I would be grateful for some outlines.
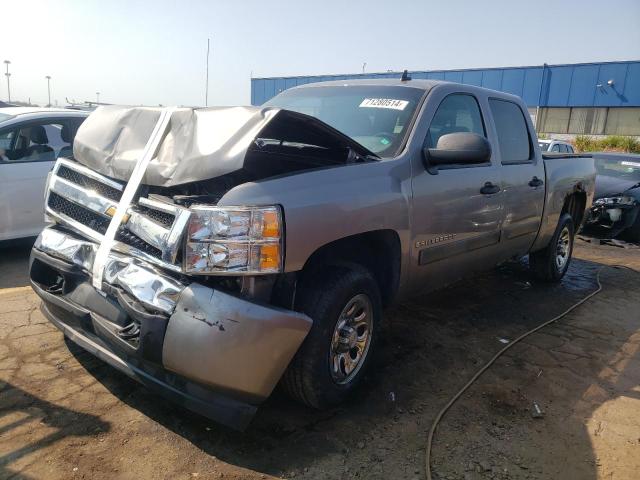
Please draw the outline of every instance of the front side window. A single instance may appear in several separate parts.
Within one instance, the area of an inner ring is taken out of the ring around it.
[[[531,160],[531,149],[527,126],[522,112],[519,106],[513,102],[496,99],[490,99],[489,102],[493,117],[495,122],[502,162],[504,164],[525,162]],[[556,152],[557,143],[551,150]]]
[[[297,88],[284,91],[264,104],[264,106],[278,107],[315,117],[351,138],[380,157],[387,158],[397,155],[402,147],[417,108],[425,90],[410,87],[398,86],[349,85],[345,86],[326,86]]]
[[[560,152],[560,146],[559,144],[555,144],[555,146],[554,144],[551,150],[553,152]]]
[[[444,135],[452,133],[463,132],[475,133],[482,136],[486,136],[479,105],[473,96],[466,94],[453,94],[446,97],[439,106],[434,116],[427,134],[426,145],[429,148],[436,148],[439,139]]]

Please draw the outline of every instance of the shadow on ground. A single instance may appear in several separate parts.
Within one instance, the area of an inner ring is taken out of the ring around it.
[[[28,479],[32,477],[17,472],[8,466],[19,464],[23,469],[30,463],[38,460],[40,451],[70,437],[84,437],[93,435],[99,432],[106,432],[110,431],[110,425],[96,416],[77,412],[48,402],[34,396],[10,383],[0,382],[0,437],[10,437],[13,441],[14,448],[8,451],[3,451],[0,455],[0,479]],[[33,432],[34,424],[40,429],[45,431],[34,438]]]
[[[29,273],[28,269],[29,261],[29,255],[34,242],[36,238],[29,238],[18,240],[0,242],[0,289],[25,286],[29,285]]]

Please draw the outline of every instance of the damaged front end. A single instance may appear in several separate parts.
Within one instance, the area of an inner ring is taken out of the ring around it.
[[[637,155],[616,153],[596,153],[594,157],[597,172],[595,188],[595,197],[585,223],[585,228],[601,236],[612,239],[623,235],[628,240],[640,242],[640,163]]]
[[[302,171],[376,160],[374,154],[315,118],[274,108],[178,109],[172,112],[161,137],[152,129],[159,124],[159,109],[109,107],[99,109],[80,128],[74,146],[74,159],[59,159],[49,177],[44,212],[51,225],[40,234],[32,252],[30,271],[33,289],[43,300],[43,313],[74,342],[151,388],[216,421],[237,428],[245,428],[259,403],[269,396],[311,327],[310,317],[276,305],[291,306],[291,301],[271,302],[271,289],[284,275],[284,215],[279,205],[219,206],[220,199],[237,185]],[[160,139],[152,152],[149,146],[154,134]],[[151,159],[140,171],[144,156]]]
[[[633,226],[636,222],[640,213],[640,204],[634,197],[627,195],[620,195],[616,196],[601,198],[594,201],[586,221],[586,226],[597,229],[610,238],[614,238]]]
[[[64,229],[51,227],[44,230],[38,238],[32,252],[30,271],[32,287],[43,300],[43,314],[73,341],[131,377],[184,406],[218,422],[236,428],[245,429],[256,410],[256,405],[269,396],[310,328],[312,320],[300,313],[261,304],[185,278],[178,279],[144,262],[116,252],[109,255],[101,293],[92,287],[89,276],[98,245]]]

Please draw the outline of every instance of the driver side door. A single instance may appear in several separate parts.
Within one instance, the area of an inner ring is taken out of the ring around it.
[[[417,291],[430,291],[454,282],[470,273],[488,268],[497,262],[503,212],[503,195],[501,189],[501,171],[492,154],[490,161],[482,164],[461,164],[425,168],[423,159],[415,168],[412,182],[413,196],[412,230],[413,284],[417,286]],[[458,132],[472,132],[487,138],[489,134],[482,105],[487,100],[470,93],[457,91],[449,94],[446,90],[439,95],[436,111],[431,118],[424,142],[425,147],[434,148],[442,135]],[[490,190],[495,192],[489,194],[480,192],[488,184],[494,186]]]

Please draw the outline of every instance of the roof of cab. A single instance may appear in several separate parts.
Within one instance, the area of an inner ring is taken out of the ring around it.
[[[290,89],[297,89],[336,86],[382,86],[401,87],[417,89],[427,92],[438,86],[454,86],[458,87],[463,91],[486,94],[492,97],[519,102],[524,106],[524,103],[520,97],[509,93],[490,89],[484,87],[441,80],[413,79],[404,81],[399,78],[389,78],[385,79],[365,79],[343,80],[336,80],[299,85]]]
[[[389,78],[387,79],[363,79],[341,80],[336,80],[310,83],[296,86],[291,88],[308,88],[334,86],[348,86],[352,85],[357,86],[401,86],[425,90],[429,90],[438,84],[449,83],[444,81],[419,79],[402,81],[400,78]]]

